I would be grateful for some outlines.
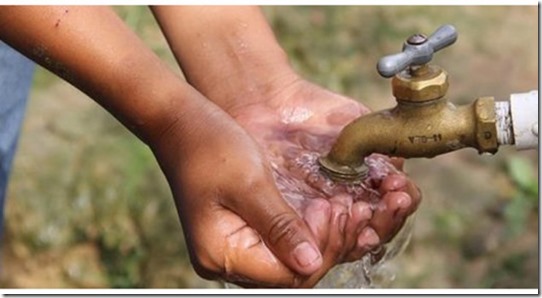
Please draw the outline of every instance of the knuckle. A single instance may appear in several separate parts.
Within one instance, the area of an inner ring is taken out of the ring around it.
[[[284,241],[289,242],[296,242],[300,240],[296,239],[299,237],[299,231],[301,228],[301,224],[300,220],[293,214],[286,212],[275,215],[271,220],[268,235],[268,240],[271,245],[275,245],[279,243]]]

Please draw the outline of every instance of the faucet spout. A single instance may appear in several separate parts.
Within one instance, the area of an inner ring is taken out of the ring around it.
[[[386,78],[391,77],[392,92],[398,104],[393,108],[373,113],[358,118],[344,128],[329,153],[319,159],[321,170],[334,180],[350,182],[359,181],[369,172],[364,159],[374,152],[404,158],[423,157],[429,158],[470,146],[480,152],[496,153],[500,144],[514,144],[517,140],[520,147],[531,148],[538,142],[538,122],[534,123],[534,113],[527,108],[519,108],[533,105],[538,99],[538,92],[514,96],[519,100],[515,102],[496,104],[493,97],[481,97],[470,104],[458,107],[447,101],[448,75],[442,68],[429,63],[436,52],[454,43],[458,37],[454,27],[450,25],[440,26],[429,38],[422,34],[414,34],[405,41],[401,52],[383,57],[378,61],[377,68],[379,74]],[[518,124],[515,130],[511,127],[514,123]]]
[[[344,128],[327,156],[320,158],[321,169],[333,179],[343,181],[354,181],[359,180],[365,176],[368,169],[364,162],[366,157],[373,153],[378,153],[402,158],[423,157],[429,158],[466,147],[474,147],[480,152],[486,152],[495,153],[498,148],[495,120],[495,103],[493,97],[483,97],[468,105],[457,107],[442,97],[434,100],[423,102],[414,102],[398,100],[398,104],[393,108],[365,115],[355,120]]]

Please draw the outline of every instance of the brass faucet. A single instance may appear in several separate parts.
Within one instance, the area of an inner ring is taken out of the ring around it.
[[[429,64],[435,52],[454,43],[458,37],[454,26],[446,25],[441,27],[428,38],[422,34],[414,34],[405,41],[402,52],[382,58],[376,67],[382,77],[392,77],[392,90],[398,104],[393,108],[364,115],[352,122],[343,129],[328,155],[319,159],[321,170],[331,178],[338,181],[358,181],[366,176],[368,169],[364,161],[371,153],[379,153],[391,156],[407,158],[416,157],[432,157],[467,147],[475,148],[480,152],[496,153],[498,147],[494,97],[482,97],[467,105],[458,107],[447,100],[448,74],[438,66]]]

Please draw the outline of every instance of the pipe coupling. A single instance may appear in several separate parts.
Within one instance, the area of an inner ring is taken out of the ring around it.
[[[483,152],[496,153],[499,147],[497,135],[497,125],[495,109],[495,101],[493,97],[479,97],[474,104],[474,108],[476,131],[476,138],[478,145],[478,150],[481,154]]]

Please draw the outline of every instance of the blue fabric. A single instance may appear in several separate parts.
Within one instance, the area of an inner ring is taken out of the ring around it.
[[[8,46],[4,43],[0,41],[0,236],[3,230],[4,206],[9,176],[16,149],[19,134],[31,85],[34,68],[34,63]]]

